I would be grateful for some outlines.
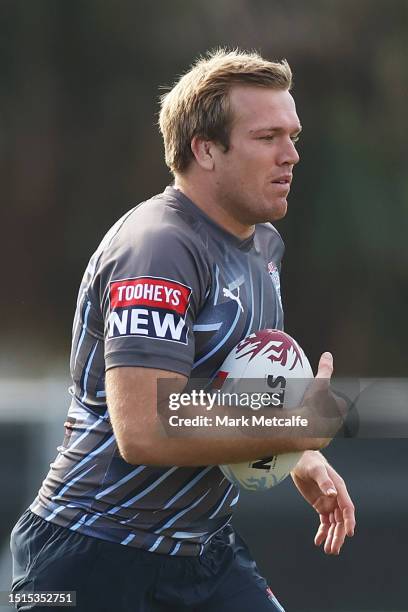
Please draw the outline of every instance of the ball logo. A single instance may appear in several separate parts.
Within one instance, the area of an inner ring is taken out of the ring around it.
[[[257,355],[262,355],[274,363],[278,362],[284,367],[289,366],[289,370],[293,370],[297,364],[303,365],[301,350],[286,334],[276,330],[262,330],[252,334],[240,342],[237,347],[236,358],[238,359],[249,356],[249,362]]]
[[[211,388],[215,390],[217,389],[221,389],[223,387],[224,383],[227,378],[229,374],[229,372],[221,370],[219,370],[216,374],[215,378],[213,379],[211,384]]]
[[[131,336],[138,336],[165,340],[187,344],[187,327],[185,323],[185,317],[191,295],[191,288],[178,282],[165,278],[144,276],[146,277],[129,278],[111,282],[109,290],[110,312],[108,319],[108,338]]]

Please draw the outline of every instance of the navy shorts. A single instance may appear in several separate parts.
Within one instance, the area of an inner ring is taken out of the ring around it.
[[[12,592],[17,593],[26,593],[42,591],[76,591],[76,608],[63,608],[80,612],[284,612],[283,608],[275,598],[264,579],[260,575],[245,543],[229,526],[213,537],[200,557],[173,557],[146,551],[86,536],[48,522],[27,510],[15,525],[11,537],[11,549],[13,557],[13,577]],[[30,604],[17,604],[17,610],[50,611],[50,607]]]

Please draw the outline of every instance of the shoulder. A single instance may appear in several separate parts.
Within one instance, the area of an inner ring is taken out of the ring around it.
[[[281,235],[274,225],[272,223],[268,222],[266,223],[262,223],[257,225],[256,227],[256,231],[263,235],[267,236],[272,239],[274,239],[283,243],[284,245]]]
[[[112,246],[123,246],[129,248],[160,248],[162,253],[164,248],[175,248],[183,246],[195,254],[200,251],[201,244],[196,233],[197,219],[181,206],[178,201],[164,193],[153,197],[132,209],[118,230],[115,237],[112,241]]]
[[[256,225],[256,236],[260,250],[267,255],[272,254],[280,260],[283,256],[285,249],[284,241],[275,226],[270,223],[264,223]]]
[[[110,229],[102,240],[93,256],[94,266],[99,269],[125,258],[146,257],[150,260],[164,258],[174,259],[184,253],[203,263],[206,258],[206,250],[196,231],[197,220],[174,199],[166,193],[162,193],[142,202],[125,213]]]
[[[201,302],[211,281],[211,268],[208,258],[208,253],[197,238],[188,215],[177,205],[161,194],[140,204],[127,213],[111,230],[109,240],[104,239],[101,244],[105,242],[95,267],[94,282],[100,296],[105,294],[106,289],[110,283],[126,279],[147,277],[165,279],[185,285],[193,289],[195,301]]]

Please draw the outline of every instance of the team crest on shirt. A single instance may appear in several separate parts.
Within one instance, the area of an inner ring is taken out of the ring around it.
[[[159,339],[187,344],[187,327],[185,321],[185,316],[188,308],[192,290],[186,285],[166,278],[147,276],[123,279],[111,282],[109,288],[110,313],[108,320],[107,338],[134,336]]]
[[[282,305],[280,286],[280,278],[278,269],[275,263],[273,262],[269,262],[267,268],[268,268],[268,272],[274,285],[281,307]]]

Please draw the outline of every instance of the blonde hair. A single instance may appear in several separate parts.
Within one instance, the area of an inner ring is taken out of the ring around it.
[[[249,53],[237,50],[216,49],[199,58],[185,74],[174,84],[173,88],[161,97],[161,107],[159,119],[160,130],[163,136],[166,163],[173,173],[181,173],[185,171],[193,157],[191,149],[191,140],[195,136],[219,142],[228,152],[230,127],[233,118],[229,105],[229,89],[234,84],[243,84],[289,90],[292,84],[292,73],[288,61],[274,62],[265,60],[256,52]]]

